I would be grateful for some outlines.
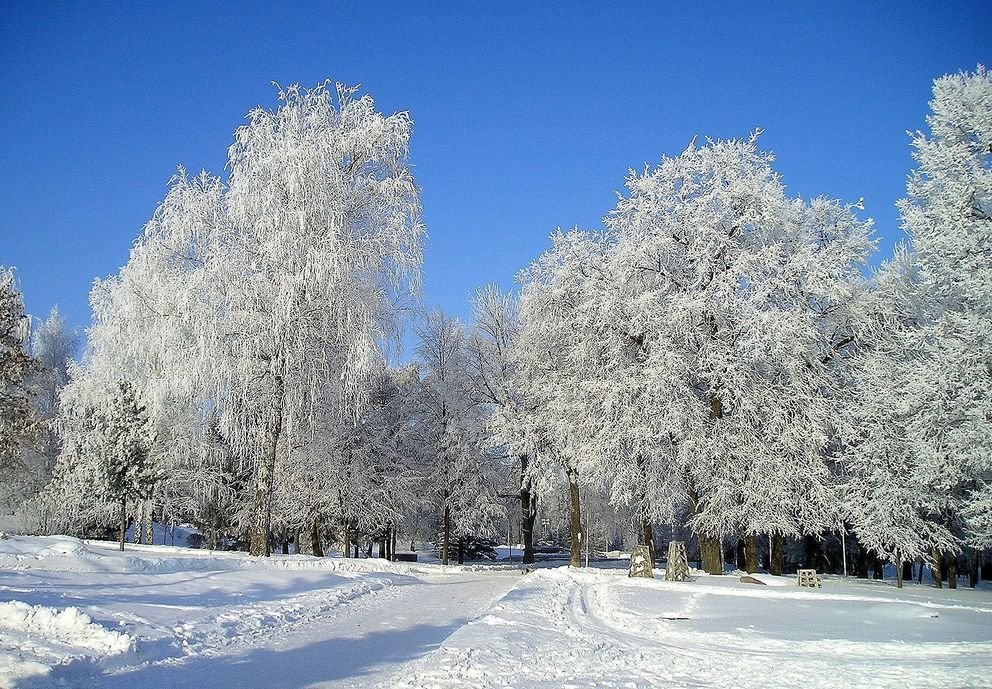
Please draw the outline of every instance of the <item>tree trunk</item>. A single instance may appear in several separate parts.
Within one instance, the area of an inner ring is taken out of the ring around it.
[[[298,528],[294,530],[293,537],[293,548],[294,554],[300,554],[301,550],[300,548],[301,544],[300,539],[300,531]]]
[[[443,530],[442,553],[442,565],[449,565],[450,523],[450,508],[447,504],[447,500],[445,500],[445,504],[443,512]]]
[[[139,500],[136,504],[134,525],[135,527],[132,537],[132,542],[135,544],[143,544],[143,531],[144,513],[142,504]]]
[[[784,536],[778,532],[771,535],[770,553],[769,560],[770,566],[769,573],[776,576],[782,576],[782,571],[784,540]]]
[[[905,574],[903,564],[900,553],[897,552],[895,560],[896,580],[897,588],[903,588],[903,579]]]
[[[932,570],[933,568],[934,587],[940,589],[942,588],[942,582],[941,559],[939,553],[934,549],[931,554],[933,559],[933,563]]]
[[[386,551],[387,547],[388,536],[387,529],[383,529],[380,533],[378,550],[380,559],[388,559],[388,555]]]
[[[351,548],[350,527],[349,520],[345,518],[343,525],[342,534],[343,532],[343,539],[342,550],[344,558],[351,558]]]
[[[145,535],[145,542],[150,545],[154,545],[153,528],[154,521],[153,508],[153,502],[149,499],[145,501],[147,521],[145,523],[146,528]]]
[[[976,588],[979,580],[979,561],[980,555],[978,549],[972,550],[968,559],[969,565],[968,569],[969,585],[972,589]]]
[[[313,555],[319,557],[324,557],[324,552],[322,546],[320,534],[319,522],[318,518],[315,517],[312,523],[311,530],[311,546]]]
[[[282,555],[290,555],[290,542],[288,538],[285,538],[282,542]]]
[[[859,542],[857,555],[855,557],[855,561],[856,577],[863,579],[868,579],[868,563],[865,549]]]
[[[271,552],[270,533],[273,485],[278,444],[282,428],[284,401],[284,384],[281,358],[276,356],[273,360],[273,380],[272,403],[268,418],[262,456],[257,466],[255,474],[255,491],[250,539],[250,554],[256,556],[269,556]]]
[[[918,558],[917,561],[918,566],[917,571],[917,583],[922,585],[922,581],[925,565],[923,558]]]
[[[530,479],[527,472],[530,455],[524,454],[520,456],[521,466],[520,498],[521,508],[521,538],[523,542],[523,556],[522,561],[525,565],[535,562],[533,538],[533,533],[536,516],[536,496],[532,495],[530,488]]]
[[[579,486],[577,480],[577,475],[575,471],[570,469],[568,474],[570,497],[570,533],[571,539],[570,562],[570,566],[575,567],[581,566],[581,520]]]
[[[721,539],[710,535],[702,534],[699,539],[704,571],[712,575],[719,575],[723,574],[722,552],[722,544]]]
[[[911,582],[913,579],[913,563],[910,561],[905,561],[901,563],[902,573],[901,580],[907,580]]]
[[[120,525],[119,548],[122,553],[125,549],[125,537],[127,524],[126,513],[126,498],[122,498],[120,504]]]
[[[753,533],[745,536],[745,561],[746,571],[750,574],[758,571],[759,554],[758,553],[758,535]]]
[[[958,556],[955,554],[948,557],[947,564],[948,587],[951,589],[957,589],[958,563]]]
[[[649,557],[653,567],[654,566],[655,558],[653,531],[653,526],[650,519],[643,518],[642,521],[642,533],[644,544],[649,548]]]
[[[465,546],[464,537],[459,537],[457,544],[457,562],[460,566],[464,564],[465,550]]]

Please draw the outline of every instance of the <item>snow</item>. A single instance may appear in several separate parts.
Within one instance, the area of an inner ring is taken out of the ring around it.
[[[526,574],[505,564],[445,568],[435,564],[286,556],[258,559],[236,552],[213,552],[166,546],[130,546],[121,554],[114,544],[68,538],[14,536],[0,542],[0,687],[287,687],[474,687],[803,687],[900,686],[925,678],[928,687],[985,687],[992,672],[992,588],[950,590],[825,576],[822,589],[798,589],[792,577],[756,576],[768,586],[741,583],[736,576],[713,577],[695,572],[692,581],[675,583],[657,579],[628,579],[623,570],[547,567]]]

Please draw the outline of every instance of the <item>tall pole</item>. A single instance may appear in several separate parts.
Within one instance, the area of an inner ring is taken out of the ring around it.
[[[842,553],[843,561],[843,568],[845,579],[848,575],[847,567],[846,548],[846,524],[842,524],[841,527]]]

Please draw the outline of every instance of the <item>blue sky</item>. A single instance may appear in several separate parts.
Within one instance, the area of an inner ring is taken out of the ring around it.
[[[424,3],[49,3],[0,0],[0,265],[15,265],[30,313],[42,316],[56,303],[75,327],[89,324],[87,293],[94,278],[114,273],[127,259],[130,245],[161,199],[177,165],[221,173],[233,130],[252,106],[276,107],[274,82],[313,85],[325,79],[363,85],[382,111],[408,110],[415,121],[410,157],[422,195],[428,237],[424,270],[425,303],[467,318],[473,290],[489,281],[512,287],[514,274],[546,248],[548,233],[558,226],[596,228],[614,204],[628,168],[639,168],[682,150],[693,136],[740,137],[761,126],[761,146],[776,153],[776,166],[791,194],[865,200],[866,215],[875,217],[883,259],[901,233],[893,204],[903,193],[911,162],[907,131],[923,127],[933,78],[992,62],[992,3],[527,3],[456,3],[436,9]]]

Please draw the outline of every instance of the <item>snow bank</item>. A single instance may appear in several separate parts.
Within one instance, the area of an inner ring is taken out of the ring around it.
[[[74,606],[62,609],[27,604],[19,601],[0,602],[0,686],[9,687],[16,681],[28,677],[48,674],[55,665],[63,664],[75,659],[112,656],[126,653],[135,647],[134,639],[127,634],[105,628]]]
[[[376,572],[405,575],[447,575],[476,570],[478,566],[444,566],[426,563],[398,563],[376,558],[366,559],[322,558],[306,555],[277,555],[267,558],[252,557],[243,552],[203,550],[170,546],[127,544],[124,553],[118,552],[116,543],[101,541],[85,541],[67,536],[12,536],[0,541],[0,568],[18,570],[38,570],[68,572],[167,573],[271,569],[278,570],[310,570],[362,574]]]

